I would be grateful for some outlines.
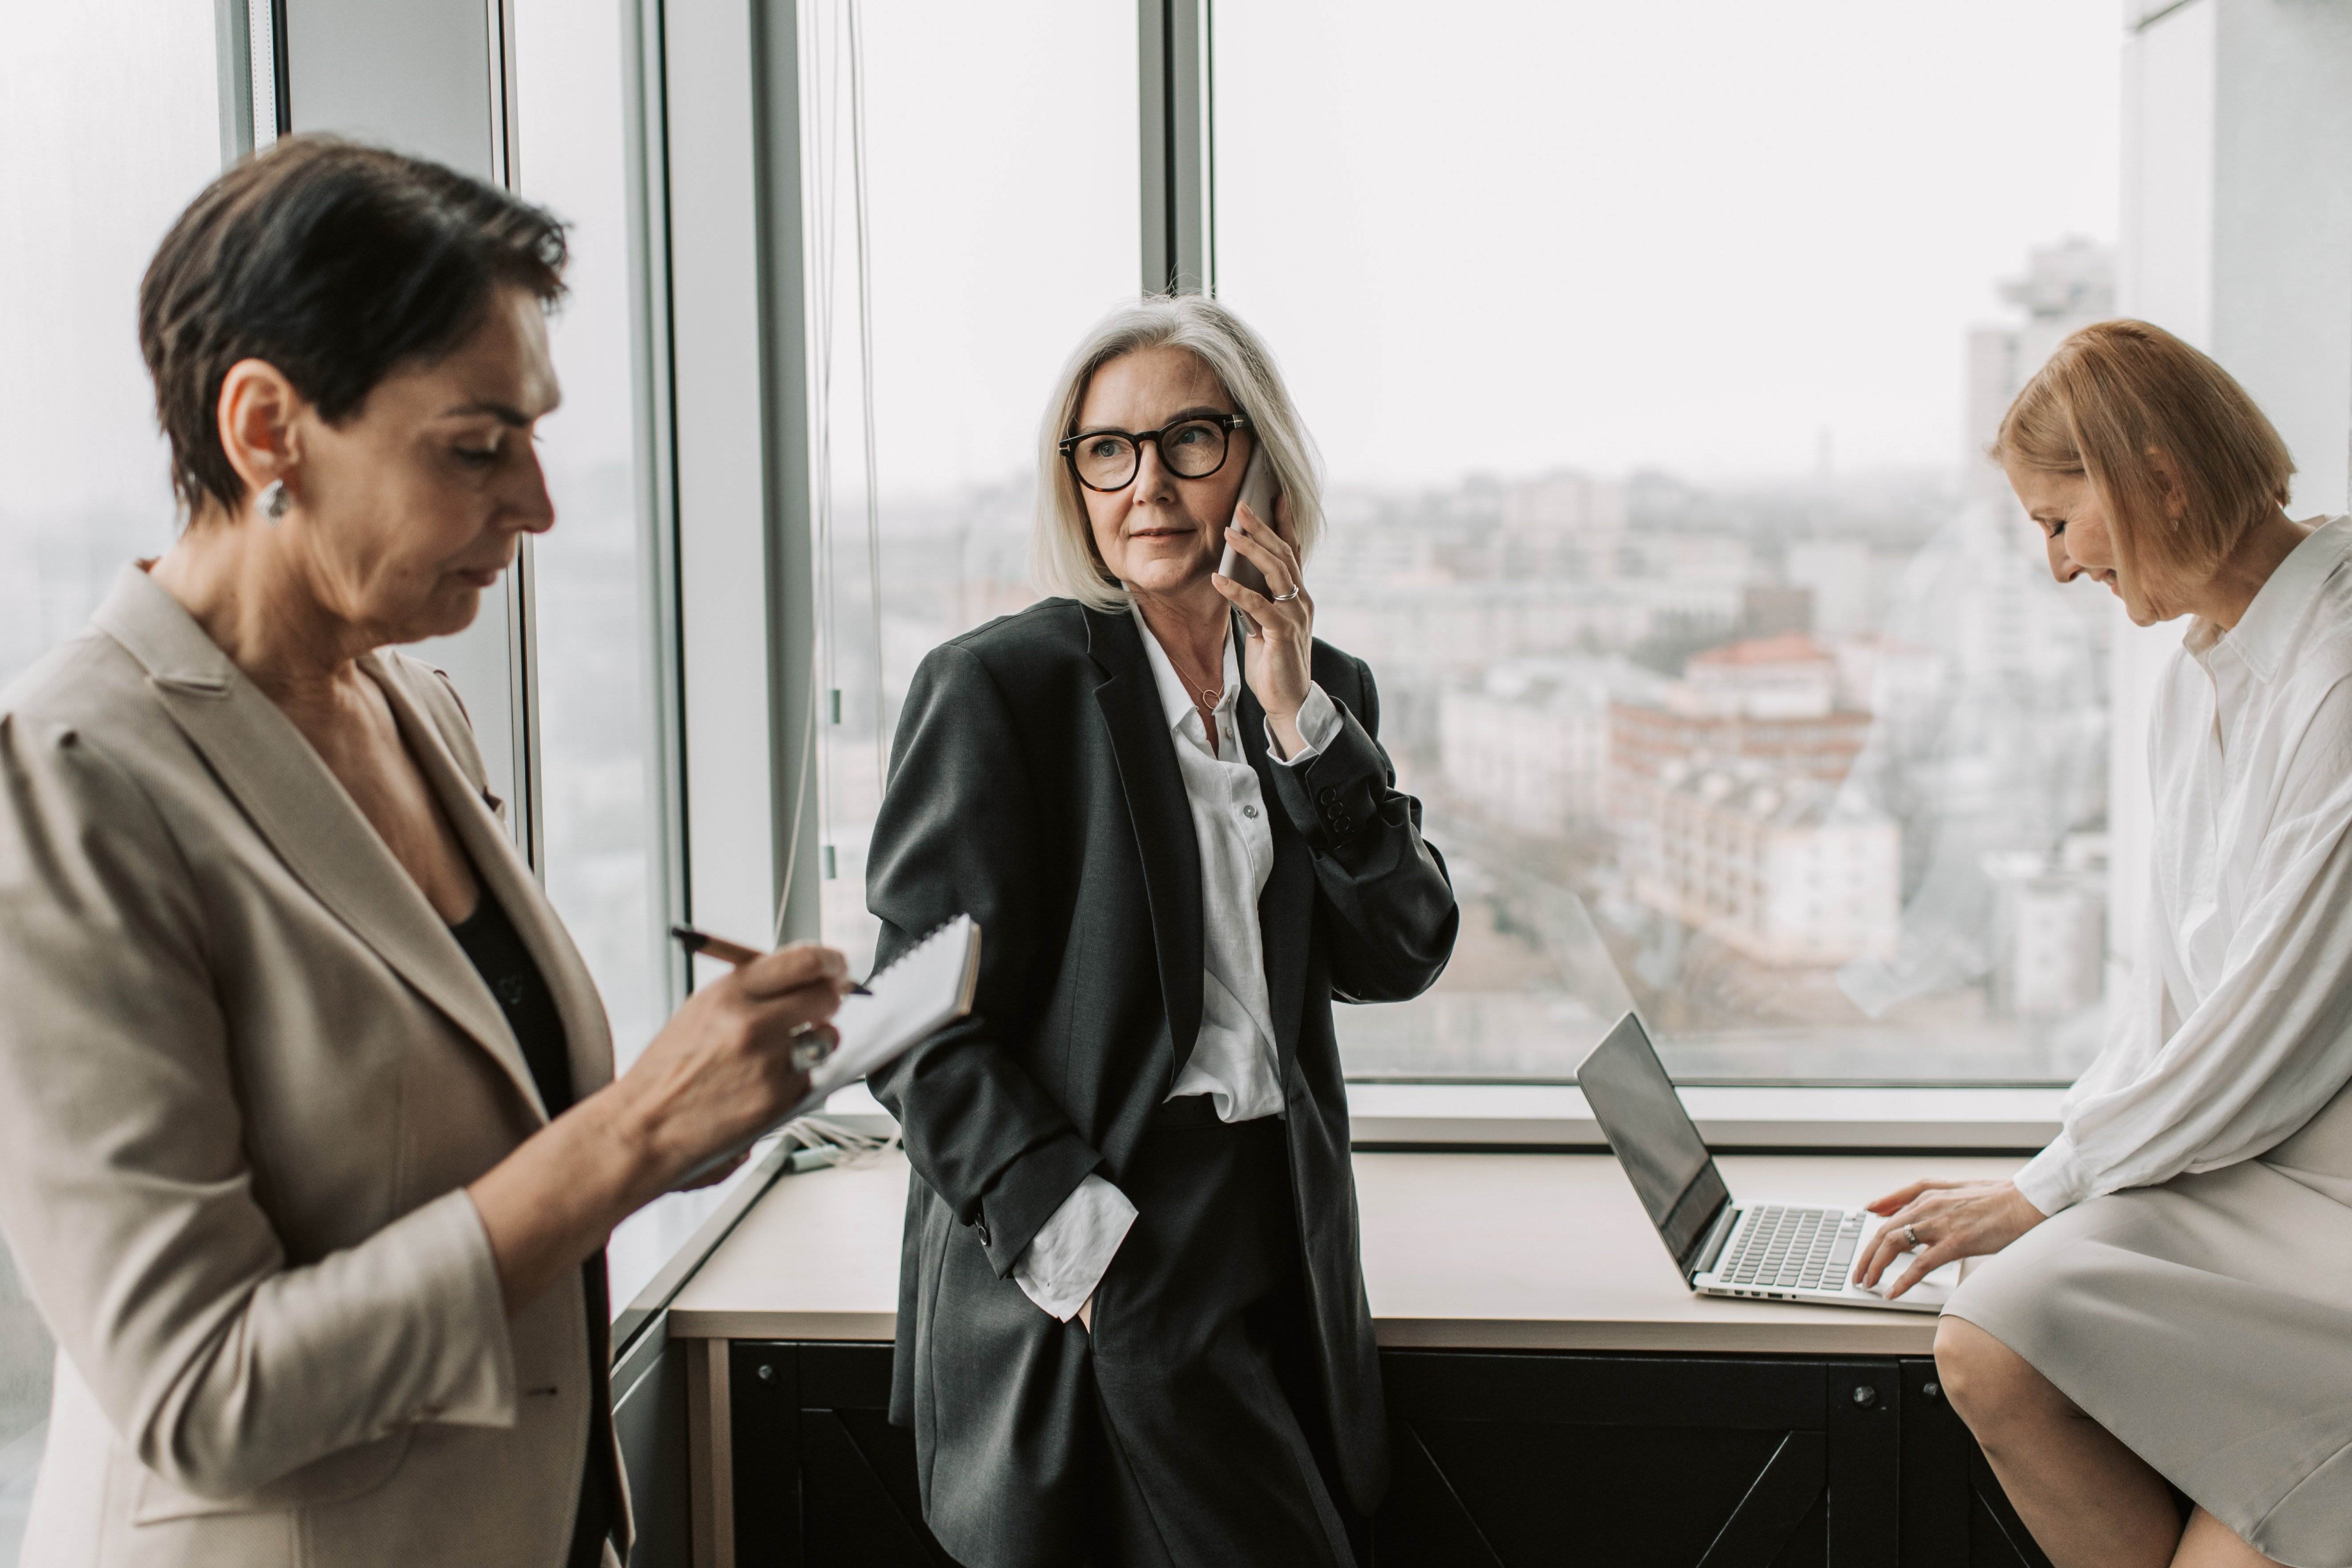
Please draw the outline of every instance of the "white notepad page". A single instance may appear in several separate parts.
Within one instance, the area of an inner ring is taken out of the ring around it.
[[[833,1021],[840,1041],[834,1052],[810,1073],[810,1091],[791,1111],[754,1138],[697,1166],[684,1180],[688,1184],[728,1163],[756,1142],[793,1120],[816,1112],[830,1094],[891,1061],[908,1048],[970,1012],[976,989],[981,929],[968,915],[960,915],[930,934],[866,982],[869,994],[845,996]]]
[[[980,927],[969,915],[959,915],[900,955],[897,961],[866,982],[870,994],[845,996],[832,1022],[840,1040],[835,1051],[811,1072],[809,1099],[793,1114],[803,1114],[833,1091],[864,1077],[970,1011],[978,973]]]

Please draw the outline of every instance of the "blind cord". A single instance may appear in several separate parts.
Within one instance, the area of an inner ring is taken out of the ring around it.
[[[878,521],[878,443],[875,396],[862,16],[861,0],[845,0],[847,6],[853,162],[853,183],[859,323],[869,608],[874,678],[871,721],[878,793],[887,781],[887,761],[882,724],[883,695],[887,689],[883,668],[882,574]]]
[[[811,774],[816,774],[818,830],[829,848],[835,836],[833,746],[821,742],[817,709],[841,691],[833,432],[834,349],[837,293],[840,79],[845,67],[858,333],[867,582],[875,686],[871,720],[877,790],[887,775],[881,721],[883,644],[878,502],[878,453],[873,378],[871,276],[865,124],[862,11],[857,0],[845,0],[837,21],[830,7],[811,5],[803,14],[807,99],[805,183],[812,300],[807,318],[814,389],[810,403],[812,483],[811,510],[814,625],[807,705],[783,878],[776,912],[773,942],[784,942],[798,858],[806,823]]]

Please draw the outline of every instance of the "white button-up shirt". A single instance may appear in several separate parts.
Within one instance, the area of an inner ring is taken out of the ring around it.
[[[2294,1132],[2352,1079],[2352,520],[2336,519],[2315,531],[2274,571],[2231,630],[2195,620],[2157,691],[2147,739],[2154,814],[2149,911],[2136,970],[2115,1006],[2108,1045],[2063,1101],[2061,1134],[2017,1176],[2019,1190],[2045,1215],[2108,1192],[2229,1165],[2262,1154]]]
[[[1238,1122],[1283,1113],[1285,1099],[1274,1038],[1257,903],[1273,868],[1273,837],[1259,781],[1244,752],[1234,719],[1243,679],[1233,641],[1226,639],[1215,752],[1192,695],[1140,615],[1131,607],[1171,734],[1191,814],[1200,864],[1203,921],[1203,1006],[1195,1043],[1168,1097],[1209,1094],[1221,1121]],[[1066,1321],[1092,1295],[1137,1213],[1127,1196],[1099,1175],[1089,1175],[1047,1220],[1014,1265],[1013,1277],[1036,1305]],[[1286,759],[1267,727],[1268,750],[1279,765],[1295,767],[1320,752],[1341,728],[1336,707],[1312,682],[1296,722],[1306,748]]]

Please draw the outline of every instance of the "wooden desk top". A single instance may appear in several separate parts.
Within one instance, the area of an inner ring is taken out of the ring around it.
[[[1685,1288],[1614,1160],[1605,1155],[1360,1153],[1355,1157],[1370,1298],[1382,1345],[1421,1348],[1892,1355],[1929,1353],[1936,1321],[1932,1315],[1811,1307],[1696,1296]],[[877,1342],[892,1339],[908,1166],[896,1153],[870,1166],[794,1174],[779,1180],[672,1302],[669,1332],[685,1338]],[[1997,1177],[2015,1171],[2021,1160],[1923,1156],[1723,1156],[1719,1164],[1741,1200],[1862,1202],[1919,1176]]]

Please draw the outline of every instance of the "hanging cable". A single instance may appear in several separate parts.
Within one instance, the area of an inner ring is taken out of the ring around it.
[[[846,112],[856,299],[868,632],[873,661],[870,721],[877,795],[887,779],[887,745],[882,725],[884,642],[871,260],[862,11],[857,0],[842,0],[841,5],[810,5],[801,12],[805,96],[803,182],[809,301],[811,537],[814,620],[808,712],[776,930],[779,942],[783,936],[813,774],[817,796],[817,827],[827,855],[824,876],[835,874],[831,853],[839,831],[835,748],[828,731],[843,719],[840,618],[842,607],[834,441],[835,352],[839,307],[840,188],[844,109]]]
[[[782,1141],[793,1148],[787,1163],[794,1172],[831,1165],[852,1169],[873,1165],[899,1146],[901,1132],[895,1125],[887,1135],[862,1132],[841,1121],[818,1114],[791,1121],[782,1131]]]
[[[835,672],[831,404],[835,232],[834,121],[838,95],[828,79],[827,63],[838,55],[825,39],[825,7],[811,5],[801,11],[803,76],[803,140],[807,152],[803,166],[804,242],[810,296],[804,317],[809,349],[810,531],[813,614],[804,721],[797,758],[783,878],[778,895],[773,940],[778,946],[785,941],[813,783],[820,840],[831,841],[829,747],[824,743],[817,715]]]
[[[878,521],[878,448],[875,399],[870,259],[862,11],[859,0],[845,0],[847,16],[854,209],[860,355],[869,612],[873,660],[872,725],[877,798],[887,779],[887,762],[882,721],[884,690],[881,551]]]

